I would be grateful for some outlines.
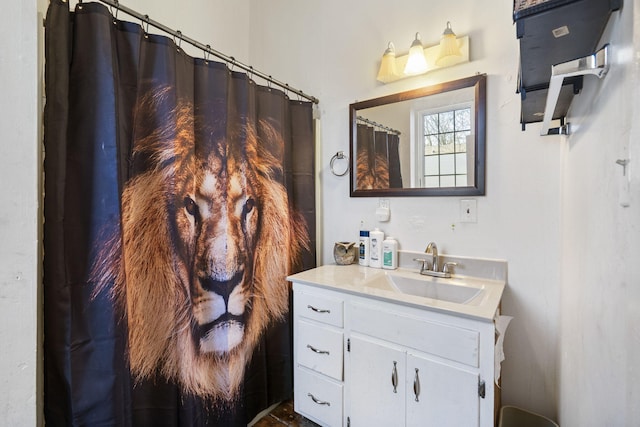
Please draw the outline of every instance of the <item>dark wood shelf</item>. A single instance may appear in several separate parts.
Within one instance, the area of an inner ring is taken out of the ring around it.
[[[600,39],[612,12],[622,7],[622,0],[549,0],[514,12],[513,16],[516,27],[516,33],[520,46],[520,66],[517,91],[521,96],[521,123],[524,131],[525,124],[542,121],[552,66],[558,64],[593,54],[597,50]],[[565,80],[554,114],[554,119],[564,119],[574,97],[582,88],[582,76]]]

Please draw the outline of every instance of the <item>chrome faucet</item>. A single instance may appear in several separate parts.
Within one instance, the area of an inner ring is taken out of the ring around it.
[[[421,275],[425,275],[437,277],[450,278],[452,272],[450,268],[458,264],[455,262],[445,262],[442,271],[439,271],[439,267],[438,252],[437,246],[435,242],[430,242],[425,250],[425,254],[431,254],[432,258],[431,261],[431,265],[429,268],[429,261],[426,259],[413,259],[421,263],[421,267],[419,272]]]
[[[430,242],[426,248],[424,253],[431,253],[432,255],[432,266],[431,270],[436,272],[439,271],[438,260],[438,253],[437,246],[435,242]]]

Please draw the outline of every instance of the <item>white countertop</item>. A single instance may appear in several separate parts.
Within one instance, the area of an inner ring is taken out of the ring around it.
[[[434,278],[420,275],[418,270],[406,269],[386,270],[361,266],[357,264],[345,265],[328,264],[323,266],[288,276],[289,281],[322,287],[399,303],[410,306],[429,309],[483,320],[492,321],[496,315],[506,283],[503,279],[496,280],[492,279],[453,275],[451,279]],[[375,280],[388,273],[448,283],[482,288],[482,292],[469,302],[461,304],[406,294],[398,291],[389,286],[381,285],[385,280]]]

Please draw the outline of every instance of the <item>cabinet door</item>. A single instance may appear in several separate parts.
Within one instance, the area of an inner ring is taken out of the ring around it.
[[[417,427],[440,426],[479,426],[479,419],[478,374],[444,363],[439,362],[416,354],[407,353],[406,402],[406,426]]]
[[[351,427],[394,426],[403,426],[405,421],[405,385],[404,387],[406,352],[394,346],[373,341],[363,337],[352,335],[350,339],[349,368],[347,381],[349,394],[347,400],[348,414]]]

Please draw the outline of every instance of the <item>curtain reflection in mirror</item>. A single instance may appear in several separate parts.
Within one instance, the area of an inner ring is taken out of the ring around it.
[[[362,190],[369,189],[379,189],[402,188],[402,179],[400,167],[399,144],[399,136],[400,132],[371,121],[358,117],[357,134],[357,188]]]

